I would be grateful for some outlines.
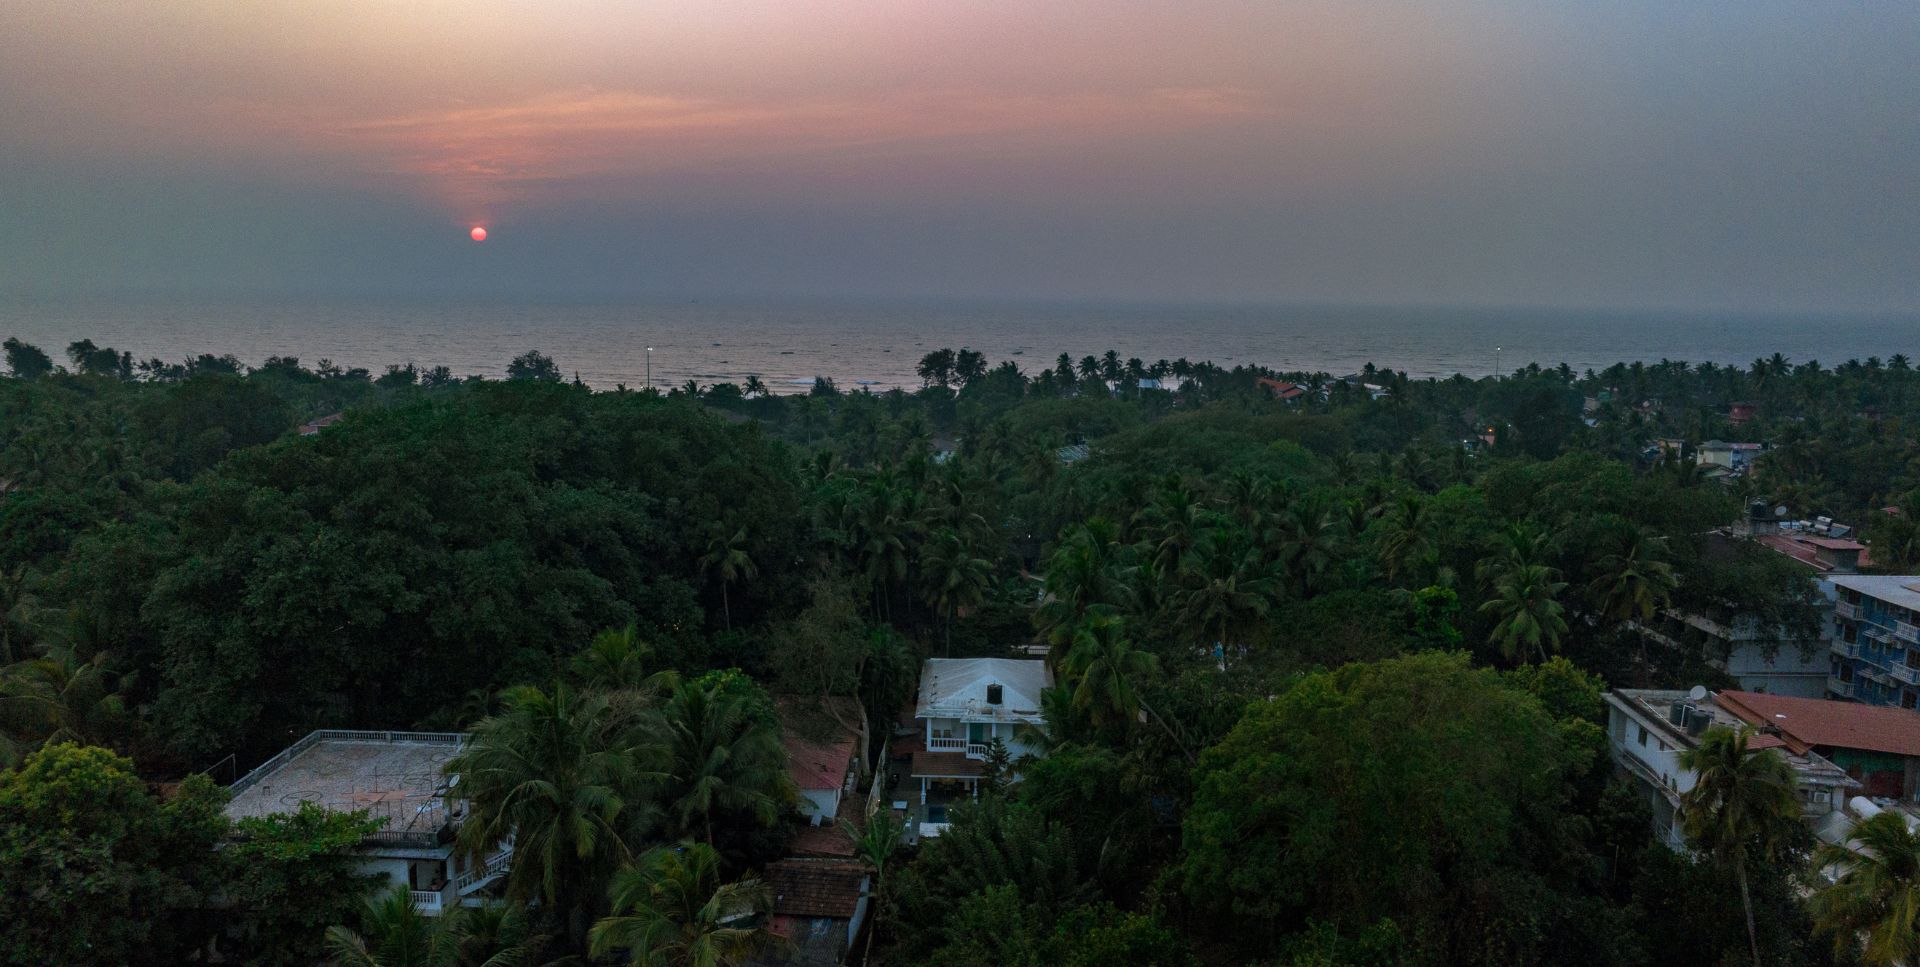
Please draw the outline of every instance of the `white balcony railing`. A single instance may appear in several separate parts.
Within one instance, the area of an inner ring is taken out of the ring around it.
[[[1831,644],[1831,649],[1834,653],[1843,657],[1852,658],[1859,658],[1859,646],[1857,642],[1851,643],[1836,638]]]
[[[1900,682],[1911,685],[1920,685],[1920,669],[1903,663],[1891,665],[1890,672],[1892,677]]]
[[[505,875],[511,866],[513,854],[513,846],[509,844],[480,864],[457,877],[453,883],[454,893],[463,897]]]
[[[1834,602],[1834,613],[1839,617],[1851,620],[1859,620],[1859,606],[1842,600]]]
[[[969,742],[964,738],[937,737],[926,739],[926,745],[929,751],[966,751]]]
[[[410,894],[414,906],[420,913],[431,916],[436,916],[443,912],[444,900],[442,892],[434,891],[412,890]]]
[[[1920,644],[1920,627],[1904,621],[1896,621],[1894,634],[1897,639],[1910,643]]]
[[[1854,683],[1842,681],[1834,677],[1829,677],[1827,681],[1827,691],[1842,698],[1855,698],[1855,687]]]

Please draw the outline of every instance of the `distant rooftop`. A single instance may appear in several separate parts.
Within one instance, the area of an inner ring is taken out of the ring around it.
[[[386,834],[432,836],[447,822],[442,765],[458,751],[466,738],[463,734],[321,730],[312,733],[231,785],[226,814],[234,819],[295,811],[303,801],[334,811],[368,810],[374,817],[386,820]]]
[[[1830,579],[1836,586],[1857,591],[1862,594],[1894,605],[1912,610],[1920,610],[1920,575],[1835,575]]]

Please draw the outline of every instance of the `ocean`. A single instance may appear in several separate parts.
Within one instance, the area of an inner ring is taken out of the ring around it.
[[[387,364],[446,365],[458,374],[500,375],[513,356],[532,348],[554,357],[563,371],[599,388],[644,386],[650,369],[655,386],[733,381],[757,374],[774,392],[800,392],[822,375],[844,388],[918,386],[915,365],[926,351],[969,347],[1033,373],[1068,352],[1074,359],[1112,349],[1127,357],[1201,360],[1343,374],[1371,363],[1422,376],[1481,375],[1534,363],[1598,369],[1617,361],[1668,359],[1743,365],[1777,351],[1797,363],[1815,358],[1824,364],[1902,353],[1920,360],[1920,316],[1760,316],[1552,310],[1214,305],[1137,305],[856,302],[513,303],[301,298],[48,300],[0,297],[0,338],[16,336],[55,355],[77,338],[172,362],[203,352],[235,355],[251,365],[277,354],[382,372]]]

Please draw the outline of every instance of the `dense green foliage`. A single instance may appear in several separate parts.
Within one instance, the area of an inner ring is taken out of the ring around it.
[[[406,366],[375,374],[277,357],[251,369],[228,356],[148,362],[84,340],[55,355],[9,340],[0,392],[0,768],[0,917],[12,961],[179,962],[210,951],[243,962],[437,963],[599,957],[644,963],[727,963],[770,949],[757,870],[783,853],[796,821],[772,695],[865,738],[862,763],[877,770],[922,658],[1044,651],[1056,676],[1038,761],[995,752],[981,801],[956,807],[948,834],[913,846],[883,816],[864,826],[858,850],[876,872],[872,927],[855,952],[872,963],[1276,965],[1826,963],[1878,929],[1883,950],[1909,950],[1914,922],[1881,914],[1911,871],[1863,867],[1811,907],[1804,830],[1755,804],[1749,757],[1730,753],[1687,857],[1650,844],[1643,804],[1609,780],[1598,698],[1606,685],[1721,684],[1708,639],[1674,614],[1752,621],[1792,643],[1817,635],[1817,602],[1797,563],[1718,533],[1752,498],[1863,523],[1888,566],[1920,563],[1920,380],[1904,357],[1841,364],[1621,365],[1595,374],[1527,367],[1503,379],[1417,380],[1371,367],[1349,378],[1090,355],[1027,372],[966,349],[928,354],[918,390],[771,396],[760,382],[594,393],[533,351],[495,383]],[[471,729],[473,740],[449,766],[471,807],[460,847],[475,859],[512,832],[517,850],[502,905],[428,923],[397,893],[369,896],[350,852],[366,821],[316,810],[229,825],[202,770],[231,754],[243,769],[317,728]],[[1752,473],[1710,481],[1690,455],[1710,438],[1773,443]],[[1262,376],[1301,383],[1299,401],[1277,401]],[[141,780],[183,778],[158,797]]]

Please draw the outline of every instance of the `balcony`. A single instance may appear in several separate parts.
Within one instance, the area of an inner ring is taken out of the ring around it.
[[[425,916],[438,916],[443,912],[445,907],[443,891],[411,890],[410,895],[415,909]]]
[[[1837,617],[1853,620],[1858,620],[1860,616],[1860,609],[1857,605],[1838,599],[1834,604],[1834,612]]]
[[[930,751],[962,751],[968,758],[984,759],[990,746],[986,743],[972,742],[964,738],[931,738],[926,740],[926,748]]]
[[[1908,685],[1920,685],[1920,668],[1901,663],[1890,667],[1891,678]]]
[[[1834,677],[1829,677],[1827,681],[1827,689],[1829,693],[1841,698],[1851,699],[1855,697],[1855,683],[1844,682]]]
[[[1897,621],[1895,624],[1894,635],[1896,639],[1912,644],[1920,644],[1920,627],[1904,621]]]
[[[1840,639],[1834,639],[1831,644],[1832,652],[1842,657],[1851,658],[1859,658],[1860,650],[1858,643],[1850,643]]]

